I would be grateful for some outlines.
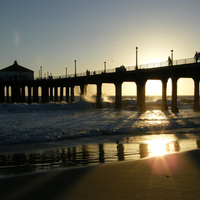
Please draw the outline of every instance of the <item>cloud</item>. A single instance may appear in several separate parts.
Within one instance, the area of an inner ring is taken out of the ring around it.
[[[18,31],[14,31],[14,44],[17,45],[20,43],[20,36]]]

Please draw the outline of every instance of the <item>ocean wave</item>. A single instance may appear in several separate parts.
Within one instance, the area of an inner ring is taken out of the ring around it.
[[[200,118],[198,113],[192,111],[192,107],[184,104],[180,105],[184,107],[184,110],[181,106],[179,113],[171,113],[170,111],[162,112],[159,108],[151,109],[146,112],[140,112],[136,105],[137,101],[133,98],[125,98],[121,101],[124,107],[123,109],[114,109],[114,101],[102,102],[103,109],[96,109],[96,103],[83,100],[78,102],[72,103],[61,102],[61,103],[50,102],[45,104],[28,104],[24,103],[0,104],[0,145],[16,144],[23,143],[32,143],[52,141],[86,137],[93,137],[106,135],[127,134],[151,134],[153,131],[157,133],[168,130],[175,130],[180,129],[184,131],[189,128],[200,128]],[[146,102],[147,106],[156,105],[160,106],[161,100],[160,98],[152,98]]]
[[[31,111],[38,110],[36,111],[42,110],[40,111],[47,110],[86,110],[95,109],[96,107],[96,102],[94,101],[95,97],[89,98],[83,97],[85,98],[76,98],[79,100],[73,103],[59,102],[50,102],[43,104],[34,103],[30,104],[26,103],[14,103],[8,104],[6,103],[0,104],[0,111],[7,111],[20,112]],[[103,96],[101,104],[102,104],[102,108],[114,108],[115,106],[115,97],[113,97]],[[135,107],[137,106],[137,102],[136,97],[123,97],[122,102],[122,104],[123,108],[130,107]],[[161,106],[162,102],[162,98],[158,97],[146,97],[146,103],[145,101],[146,106]],[[177,100],[177,106],[181,106],[185,105],[185,106],[194,104],[193,103],[193,97],[179,97]],[[169,107],[171,104],[171,100],[169,99],[168,98],[166,102]]]
[[[181,118],[171,118],[161,119],[151,118],[147,116],[146,118],[138,118],[136,117],[128,119],[128,116],[114,117],[113,115],[118,116],[117,112],[113,113],[114,112],[109,113],[107,109],[106,111],[95,112],[88,117],[85,112],[80,115],[80,113],[71,113],[70,116],[65,117],[65,113],[50,111],[52,112],[41,116],[38,113],[25,122],[25,118],[28,118],[30,114],[23,114],[22,119],[24,121],[20,121],[20,119],[15,119],[18,115],[14,113],[13,119],[9,122],[7,127],[2,127],[0,134],[0,145],[23,144],[36,143],[54,141],[80,138],[87,137],[94,137],[107,135],[130,134],[159,134],[170,130],[174,133],[176,133],[178,129],[185,132],[190,128],[200,128],[200,123],[199,121],[200,117]],[[15,124],[13,124],[12,120],[16,120]],[[127,113],[131,114],[131,110]],[[105,117],[109,114],[108,118]],[[85,116],[85,118],[81,118]]]
[[[86,101],[82,101],[73,103],[59,102],[61,103],[51,102],[43,104],[31,103],[33,104],[21,103],[14,103],[8,104],[6,103],[0,104],[0,111],[4,111],[21,112],[30,111],[34,111],[57,110],[84,110],[93,109],[93,105],[90,103]]]

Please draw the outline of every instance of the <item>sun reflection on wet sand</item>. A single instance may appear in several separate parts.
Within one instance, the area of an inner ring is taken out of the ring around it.
[[[149,147],[149,151],[151,155],[150,156],[162,155],[168,153],[169,151],[169,143],[173,141],[169,139],[154,139],[154,140],[147,142],[147,143]]]
[[[160,134],[162,135],[152,135],[146,136],[146,140],[142,141],[139,146],[141,158],[155,156],[159,155],[163,155],[171,152],[178,151],[180,150],[180,146],[178,141],[175,135],[172,134],[168,135]]]

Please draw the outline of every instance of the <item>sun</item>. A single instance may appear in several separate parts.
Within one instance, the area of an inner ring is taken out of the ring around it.
[[[159,80],[148,80],[146,83],[146,95],[150,95],[154,96],[153,95],[155,96],[162,95],[162,82]]]

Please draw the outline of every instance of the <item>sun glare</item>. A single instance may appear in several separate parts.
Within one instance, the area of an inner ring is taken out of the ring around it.
[[[167,153],[168,149],[168,147],[170,140],[162,139],[155,139],[153,140],[148,142],[149,146],[149,151],[152,156],[161,155],[163,155]]]
[[[162,95],[162,82],[159,80],[148,80],[146,84],[146,95]]]
[[[158,155],[160,156],[168,153],[169,151],[170,153],[170,145],[172,142],[172,140],[168,139],[154,139],[152,140],[148,140],[142,143],[140,143],[140,154],[142,158],[145,157],[158,156]]]

